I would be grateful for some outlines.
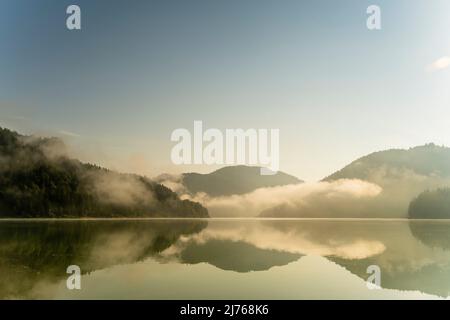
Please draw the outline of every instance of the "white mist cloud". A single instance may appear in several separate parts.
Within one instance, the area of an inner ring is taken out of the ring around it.
[[[339,207],[346,206],[351,207],[348,202],[353,200],[353,204],[359,200],[370,199],[380,194],[382,190],[380,186],[359,180],[348,180],[344,179],[333,182],[324,182],[308,183],[265,188],[261,188],[247,194],[218,197],[211,197],[203,193],[199,193],[192,197],[186,194],[181,196],[182,198],[200,202],[207,207],[211,216],[239,216],[246,217],[257,216],[263,211],[282,206],[284,209],[288,208],[292,210],[301,210],[306,208],[310,211],[321,209],[328,207]]]
[[[436,60],[426,68],[428,72],[433,72],[445,69],[449,67],[450,67],[450,56],[445,56]]]
[[[187,193],[189,192],[183,184],[183,177],[180,173],[180,175],[170,174],[162,174],[152,179],[156,182],[161,184],[175,192],[180,195],[184,195],[184,198],[188,198]]]
[[[101,202],[119,205],[151,205],[155,200],[153,193],[146,188],[145,184],[136,177],[132,175],[120,174],[105,171],[100,173],[96,172],[89,173],[91,181],[93,185],[93,191],[99,198]]]

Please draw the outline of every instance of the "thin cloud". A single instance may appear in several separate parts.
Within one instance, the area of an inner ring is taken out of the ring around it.
[[[18,121],[28,120],[28,119],[22,116],[18,116],[12,115],[14,116],[7,116],[4,118],[11,120],[20,120]]]
[[[79,134],[64,130],[60,130],[59,133],[66,136],[75,137],[81,137],[81,135],[79,135]]]
[[[447,68],[450,67],[450,56],[445,56],[436,60],[430,65],[427,67],[427,71],[430,72],[434,72],[442,70]]]

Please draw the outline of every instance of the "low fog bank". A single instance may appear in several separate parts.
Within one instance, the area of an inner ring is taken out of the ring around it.
[[[163,184],[175,190],[180,194],[181,198],[199,202],[206,207],[207,207],[212,217],[254,217],[271,210],[278,210],[283,209],[283,213],[289,211],[295,216],[307,209],[318,217],[323,215],[325,211],[329,212],[333,208],[341,208],[341,211],[356,210],[356,206],[361,209],[368,200],[375,197],[381,193],[382,189],[377,185],[359,180],[341,180],[333,182],[316,182],[256,189],[248,194],[217,197],[213,197],[209,196],[204,193],[199,193],[192,195],[185,193],[180,178],[173,178],[169,180],[163,181]]]
[[[409,205],[413,199],[425,190],[450,185],[450,180],[435,173],[421,174],[407,168],[397,168],[389,166],[382,166],[365,171],[365,179],[348,179],[344,178],[317,182],[260,188],[246,194],[214,197],[201,192],[192,195],[183,184],[183,176],[163,175],[158,177],[159,182],[178,193],[181,198],[196,201],[207,207],[212,217],[294,217],[317,218],[407,218]]]

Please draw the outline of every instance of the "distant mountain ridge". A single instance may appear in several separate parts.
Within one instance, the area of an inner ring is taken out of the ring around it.
[[[260,167],[252,166],[239,165],[221,168],[208,174],[190,173],[183,174],[182,182],[190,194],[194,194],[199,192],[203,192],[211,196],[227,196],[237,194],[243,194],[248,193],[260,188],[270,187],[302,183],[303,181],[293,176],[280,171],[273,175],[260,175]]]
[[[65,154],[65,147],[63,142],[56,138],[42,138],[30,136],[24,136],[10,130],[0,128],[0,217],[15,217],[19,218],[36,217],[208,217],[208,211],[198,203],[187,200],[182,200],[171,190],[142,176],[119,173],[89,164],[85,164],[77,160],[68,158]]]
[[[323,205],[327,199],[317,200],[312,205],[299,208],[291,206],[282,205],[262,212],[260,216],[269,217],[324,217],[328,218],[337,217],[355,217],[362,218],[366,217],[379,218],[406,218],[411,216],[410,202],[426,190],[432,190],[443,187],[450,186],[450,148],[436,145],[432,143],[408,149],[392,149],[384,151],[375,152],[360,158],[322,180],[322,182],[332,183],[343,180],[360,180],[369,182],[382,188],[381,193],[374,197],[365,200],[356,198],[350,201],[340,201],[327,206]],[[446,215],[443,213],[428,212],[428,216],[421,206],[420,213],[421,218],[427,217],[431,218]],[[422,196],[417,202],[431,204],[425,200],[431,197]],[[440,208],[447,208],[447,204],[442,201]],[[417,204],[414,211],[418,215]],[[429,212],[433,206],[428,206]],[[438,198],[442,199],[442,192]]]
[[[419,175],[428,176],[450,177],[450,148],[439,146],[431,143],[425,145],[407,149],[392,149],[384,151],[375,152],[360,158],[351,163],[340,170],[323,179],[325,181],[331,181],[341,179],[359,179],[374,182],[379,182],[373,175],[374,171],[384,167],[387,175],[395,170],[408,170]]]

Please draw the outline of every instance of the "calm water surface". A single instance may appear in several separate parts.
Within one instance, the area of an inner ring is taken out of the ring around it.
[[[0,221],[0,298],[25,299],[221,299],[406,299],[415,298],[426,299],[445,298],[450,295],[450,222],[437,221],[285,220],[212,220],[142,220]],[[82,290],[68,290],[66,286],[66,268],[70,265],[79,265],[82,271]],[[378,265],[381,270],[381,289],[369,290],[366,285],[367,269],[371,265]]]

